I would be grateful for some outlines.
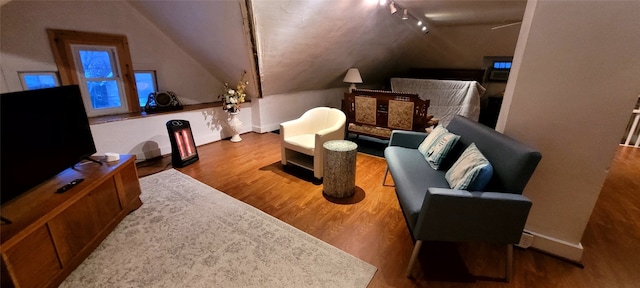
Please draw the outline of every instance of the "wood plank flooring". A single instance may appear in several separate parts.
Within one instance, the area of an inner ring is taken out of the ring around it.
[[[178,170],[231,196],[255,207],[379,268],[368,287],[615,287],[636,287],[640,281],[640,161],[640,149],[620,147],[583,238],[585,250],[583,260],[584,268],[534,250],[514,249],[514,273],[511,283],[503,283],[504,247],[478,243],[445,243],[425,242],[419,258],[420,263],[416,279],[409,279],[404,276],[413,245],[392,186],[382,186],[382,179],[386,165],[383,158],[358,153],[356,176],[357,192],[352,198],[340,201],[323,197],[321,184],[313,183],[311,175],[294,169],[283,170],[280,160],[279,135],[270,133],[248,133],[242,135],[243,141],[238,143],[223,140],[198,147],[199,161]],[[138,163],[140,177],[170,168],[170,157],[166,157]],[[393,183],[390,176],[386,184]]]

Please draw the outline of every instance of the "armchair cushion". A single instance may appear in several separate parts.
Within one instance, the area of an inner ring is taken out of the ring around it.
[[[315,134],[303,134],[295,136],[289,137],[285,140],[284,146],[295,151],[309,155],[313,155],[314,150],[315,146]]]
[[[445,177],[451,188],[463,190],[468,189],[472,191],[482,191],[486,186],[491,178],[493,171],[492,165],[477,148],[473,142],[470,146],[469,145],[458,159],[446,173]]]

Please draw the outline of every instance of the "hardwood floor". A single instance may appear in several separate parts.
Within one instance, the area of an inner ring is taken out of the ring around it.
[[[584,268],[534,250],[514,249],[514,273],[511,283],[503,283],[504,247],[478,243],[425,243],[422,248],[418,275],[415,280],[405,278],[404,272],[409,260],[413,245],[392,186],[382,186],[382,179],[386,165],[383,158],[358,153],[356,177],[357,192],[353,198],[341,202],[325,198],[322,193],[322,185],[310,181],[312,175],[294,170],[284,171],[280,161],[279,135],[270,133],[260,134],[248,133],[242,135],[243,142],[220,141],[198,147],[199,161],[178,170],[231,196],[255,207],[379,268],[368,287],[610,287],[635,287],[640,281],[640,172],[640,149],[619,147],[607,179],[584,235],[582,243],[585,248],[583,260]],[[140,177],[170,168],[170,157],[138,163]],[[393,183],[390,176],[386,184]]]

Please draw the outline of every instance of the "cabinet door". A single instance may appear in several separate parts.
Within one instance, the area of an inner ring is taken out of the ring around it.
[[[129,206],[137,200],[141,193],[141,190],[138,178],[137,170],[136,166],[132,163],[133,164],[122,168],[122,170],[116,176],[116,182],[118,190],[121,206],[123,209],[128,208],[135,208]]]
[[[4,265],[13,280],[13,285],[17,287],[40,287],[47,283],[51,278],[62,270],[55,251],[53,244],[46,226],[42,226],[29,235],[12,247],[6,252]],[[9,284],[4,282],[11,279],[2,279],[3,285]]]
[[[116,216],[121,210],[119,203],[114,179],[110,178],[54,218],[49,223],[50,230],[55,243],[63,266],[67,265],[70,261],[106,227]]]

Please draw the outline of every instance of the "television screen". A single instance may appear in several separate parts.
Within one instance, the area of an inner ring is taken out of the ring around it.
[[[0,202],[4,203],[12,199],[54,176],[96,152],[95,146],[80,91],[78,85],[73,85],[42,89],[0,94],[0,174]]]

